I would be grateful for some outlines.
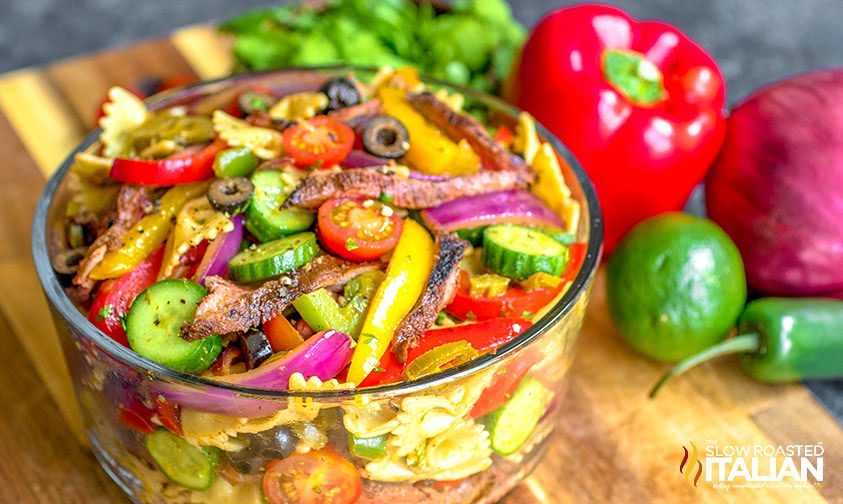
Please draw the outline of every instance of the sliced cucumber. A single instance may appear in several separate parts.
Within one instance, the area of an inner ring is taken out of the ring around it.
[[[576,238],[573,233],[567,232],[555,227],[547,226],[543,226],[534,228],[549,236],[558,242],[564,245],[569,245],[575,242]]]
[[[164,429],[160,429],[146,437],[146,446],[147,450],[163,473],[174,482],[184,487],[195,490],[203,490],[209,488],[214,479],[215,473],[215,467],[219,458],[218,452],[214,448],[197,447]]]
[[[134,300],[127,315],[126,324],[127,339],[132,350],[145,357],[178,370],[193,373],[201,372],[210,366],[222,350],[222,342],[220,335],[213,335],[202,340],[188,341],[181,338],[180,331],[184,323],[192,320],[199,303],[207,293],[206,289],[197,283],[184,279],[160,281],[146,289]]]
[[[508,402],[484,418],[484,423],[490,434],[490,440],[492,449],[499,454],[506,455],[512,454],[525,443],[535,429],[553,395],[553,393],[537,380],[527,377],[517,388]]]
[[[460,238],[470,243],[471,245],[476,247],[482,245],[483,233],[487,226],[480,226],[476,227],[456,230],[456,235]]]
[[[234,256],[229,263],[229,275],[234,281],[243,282],[250,282],[270,278],[301,267],[315,257],[319,251],[315,235],[311,232],[304,232],[245,249]]]
[[[281,209],[281,205],[285,202],[294,186],[286,181],[284,173],[278,170],[259,170],[251,175],[251,181],[254,186],[254,192],[251,203],[245,215],[245,224],[248,230],[262,242],[267,242],[308,229],[313,224],[315,216],[313,212],[302,209]]]
[[[568,248],[543,232],[523,226],[505,224],[489,226],[483,232],[484,260],[486,267],[498,274],[515,279],[524,279],[537,272],[542,272],[556,276],[562,275],[568,262]]]

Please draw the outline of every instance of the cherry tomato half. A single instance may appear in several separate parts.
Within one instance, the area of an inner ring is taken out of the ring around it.
[[[352,197],[327,200],[318,210],[318,233],[325,247],[335,254],[353,261],[364,261],[376,259],[395,247],[403,227],[403,220],[393,213],[391,208],[378,201]]]
[[[331,450],[326,449],[305,453],[295,453],[285,459],[268,462],[263,481],[263,492],[271,504],[285,504],[289,503],[308,504],[350,504],[356,501],[362,493],[362,481],[354,465]]]
[[[326,168],[337,164],[347,156],[353,145],[355,136],[353,131],[350,127],[338,120],[327,116],[318,116],[286,129],[283,134],[283,146],[285,153],[295,160],[296,165],[303,168],[317,166]]]

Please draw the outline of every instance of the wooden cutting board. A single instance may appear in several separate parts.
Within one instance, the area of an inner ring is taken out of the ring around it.
[[[665,367],[633,355],[618,339],[607,317],[602,272],[598,278],[581,338],[560,423],[538,468],[506,499],[506,503],[609,502],[692,502],[698,500],[740,502],[843,502],[843,430],[804,387],[798,385],[771,387],[746,379],[732,360],[707,364],[671,384],[656,401],[646,400],[646,392]],[[27,69],[0,76],[0,288],[0,332],[5,338],[0,358],[0,404],[5,405],[0,427],[0,502],[117,502],[126,500],[100,469],[82,442],[84,438],[61,350],[29,256],[29,227],[36,200],[45,180],[91,126],[100,100],[110,85],[132,85],[145,78],[189,74],[205,79],[223,76],[231,69],[229,46],[209,27],[183,29],[169,37],[35,69]],[[679,470],[684,451],[693,442],[702,448],[711,439],[720,445],[823,444],[825,480],[814,488],[719,489],[701,481],[698,487],[684,480]]]

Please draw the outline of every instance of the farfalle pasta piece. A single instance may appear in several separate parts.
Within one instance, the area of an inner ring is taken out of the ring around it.
[[[222,234],[233,230],[235,224],[224,214],[214,209],[206,196],[202,196],[186,203],[178,213],[173,231],[167,243],[164,259],[158,278],[169,278],[179,264],[180,258],[191,248],[206,240],[212,241]]]
[[[362,438],[370,438],[388,434],[400,424],[397,418],[398,410],[391,407],[389,403],[383,402],[374,402],[361,405],[344,405],[343,409],[345,413],[343,417],[343,424],[348,431],[357,437]]]
[[[461,479],[487,469],[491,464],[491,445],[488,431],[481,425],[470,420],[462,420],[433,438],[428,442],[423,456],[420,461],[423,468],[431,472],[431,479],[448,481]]]
[[[432,438],[416,451],[413,456],[405,458],[391,454],[386,457],[369,462],[365,467],[365,476],[372,480],[394,482],[412,482],[427,479],[442,481],[458,480],[488,469],[492,462],[489,435],[482,425],[476,423],[472,420],[461,420],[452,424],[445,430]]]
[[[287,95],[282,98],[271,107],[268,112],[270,116],[274,119],[293,121],[298,121],[310,118],[316,115],[327,107],[329,102],[328,98],[324,93],[318,92],[301,92]]]
[[[231,147],[247,147],[260,159],[268,160],[279,157],[283,151],[282,142],[282,134],[276,130],[254,126],[230,115],[221,110],[215,110],[212,119],[215,132]]]
[[[106,157],[120,157],[130,150],[128,143],[130,133],[145,122],[149,118],[150,113],[145,103],[139,98],[122,87],[112,87],[108,92],[108,101],[103,106],[104,116],[99,120],[99,124],[102,129],[100,140],[103,145],[103,152]]]

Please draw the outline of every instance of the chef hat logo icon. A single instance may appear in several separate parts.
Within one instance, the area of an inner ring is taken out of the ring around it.
[[[696,445],[692,442],[690,442],[691,449],[690,451],[683,445],[684,454],[679,466],[679,470],[686,481],[689,481],[693,474],[693,483],[696,488],[699,479],[702,473],[702,464],[699,458],[699,451]]]

